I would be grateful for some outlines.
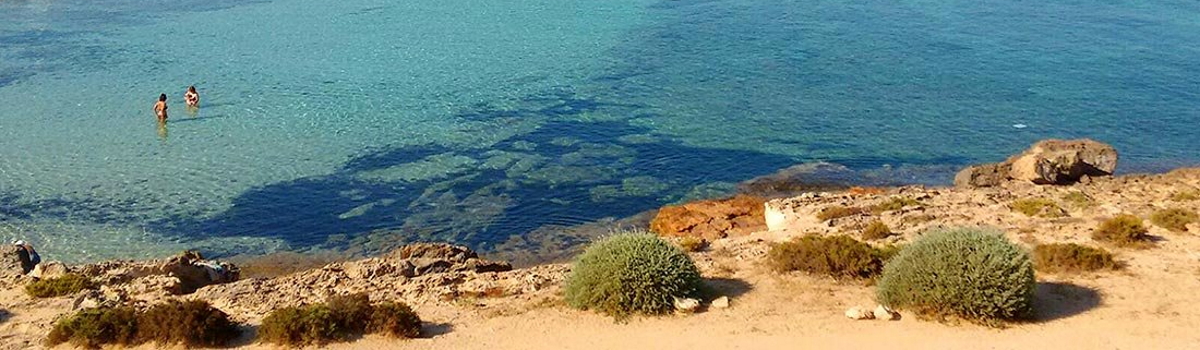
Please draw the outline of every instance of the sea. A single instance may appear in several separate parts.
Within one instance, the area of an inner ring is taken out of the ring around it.
[[[485,252],[570,250],[587,239],[554,237],[583,225],[602,226],[670,204],[734,194],[741,182],[799,164],[834,164],[862,177],[894,183],[948,185],[957,169],[969,164],[998,161],[1045,138],[1091,138],[1114,145],[1120,152],[1119,173],[1156,172],[1200,164],[1200,2],[1173,0],[928,1],[724,0],[0,0],[0,239],[30,240],[45,259],[71,262],[162,257],[189,248],[215,257],[282,252],[370,255],[413,241],[448,241]],[[160,94],[168,95],[169,122],[159,126],[151,109]],[[202,96],[199,109],[186,108],[181,95],[194,85]]]

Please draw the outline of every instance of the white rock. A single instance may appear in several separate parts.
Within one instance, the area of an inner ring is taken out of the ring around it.
[[[845,312],[846,317],[856,320],[866,320],[873,319],[874,317],[873,313],[860,307],[856,306],[849,309]]]
[[[710,307],[715,308],[721,308],[721,309],[730,307],[730,300],[727,296],[723,296],[713,300],[710,304]]]
[[[674,305],[677,312],[684,313],[694,313],[700,305],[699,300],[692,298],[674,298]]]
[[[873,312],[874,319],[887,320],[895,320],[899,319],[899,314],[889,309],[882,305],[878,305]]]

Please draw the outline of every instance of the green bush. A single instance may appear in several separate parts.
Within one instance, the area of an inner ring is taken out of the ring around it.
[[[1040,271],[1055,273],[1067,272],[1068,273],[1115,269],[1119,266],[1113,258],[1112,254],[1105,250],[1072,243],[1039,244],[1032,250],[1036,268]]]
[[[1043,198],[1036,198],[1034,199],[1022,199],[1015,201],[1011,204],[1011,208],[1015,211],[1019,212],[1027,216],[1032,217],[1054,218],[1066,216],[1066,212],[1058,204],[1052,200]]]
[[[421,321],[416,313],[407,305],[403,303],[389,302],[385,302],[374,306],[373,311],[370,316],[367,329],[369,333],[380,333],[391,337],[402,338],[413,338],[418,336],[420,332]]]
[[[1035,286],[1034,268],[1028,254],[997,232],[973,228],[959,228],[928,232],[900,252],[886,264],[877,286],[877,298],[880,303],[893,308],[910,310],[924,316],[937,318],[956,317],[984,324],[994,325],[1003,320],[1020,319],[1031,315]]]
[[[864,213],[863,209],[857,207],[835,206],[830,206],[824,208],[817,213],[817,218],[822,221],[826,221],[830,220]]]
[[[87,278],[77,274],[68,274],[58,277],[38,280],[30,283],[25,286],[25,290],[28,295],[38,298],[44,298],[70,295],[86,289],[92,289],[96,286]]]
[[[1200,217],[1194,212],[1179,208],[1171,208],[1157,211],[1153,213],[1150,219],[1155,225],[1168,229],[1172,231],[1181,232],[1187,231],[1187,225],[1200,220]]]
[[[881,271],[885,257],[882,251],[847,236],[830,236],[808,235],[772,246],[767,256],[769,265],[777,272],[800,271],[812,274],[854,278],[871,278]]]
[[[893,234],[888,226],[881,221],[877,220],[872,222],[866,227],[862,233],[862,238],[865,240],[875,240],[887,238]]]
[[[875,205],[871,207],[871,211],[875,213],[882,213],[882,212],[898,210],[908,206],[921,205],[922,203],[914,199],[906,197],[892,197],[886,201]]]
[[[196,300],[190,301],[182,301],[174,300],[169,302],[156,305],[138,315],[137,339],[138,343],[153,342],[161,344],[181,344],[188,346],[218,347],[223,346],[240,335],[240,331],[235,323],[230,320],[227,314],[211,306],[208,302]]]
[[[52,328],[46,340],[47,345],[52,346],[67,342],[78,347],[91,348],[97,348],[106,344],[131,345],[136,344],[137,320],[136,310],[130,307],[119,307],[117,308],[105,308],[85,309],[71,316],[58,320]]]
[[[652,234],[640,232],[628,232],[614,235],[593,243],[576,259],[572,271],[565,284],[565,299],[570,306],[580,309],[592,309],[611,315],[620,320],[634,314],[661,314],[670,312],[674,309],[673,298],[697,297],[701,283],[700,273],[689,257],[681,250]]]
[[[1150,238],[1147,234],[1148,230],[1143,224],[1142,219],[1136,216],[1127,214],[1123,214],[1107,220],[1101,223],[1093,232],[1092,236],[1094,240],[1113,243],[1122,246],[1143,247],[1150,243]]]

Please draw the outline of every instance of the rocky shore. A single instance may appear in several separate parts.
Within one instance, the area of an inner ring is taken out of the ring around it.
[[[608,348],[631,347],[678,348],[729,348],[827,347],[850,344],[899,348],[1015,348],[1058,346],[1069,348],[1187,348],[1200,342],[1194,330],[1200,319],[1192,310],[1200,299],[1193,291],[1200,288],[1200,222],[1187,223],[1180,231],[1147,223],[1153,246],[1146,248],[1122,248],[1093,241],[1090,234],[1102,220],[1126,213],[1148,219],[1160,210],[1173,208],[1200,213],[1200,168],[1178,169],[1165,174],[1110,176],[1118,163],[1116,149],[1091,140],[1047,140],[1001,163],[969,167],[958,174],[955,187],[814,187],[801,195],[775,198],[764,192],[662,208],[649,226],[653,231],[674,240],[692,236],[709,242],[708,248],[690,253],[714,293],[694,315],[639,319],[619,325],[601,316],[563,306],[561,284],[570,272],[570,264],[551,264],[515,269],[506,262],[488,260],[464,247],[433,243],[412,244],[378,257],[342,262],[271,278],[240,278],[237,265],[211,263],[193,252],[158,261],[116,261],[77,266],[46,262],[27,275],[13,259],[0,260],[0,343],[5,348],[39,348],[54,319],[83,308],[115,304],[145,306],[175,298],[205,300],[252,329],[271,310],[321,301],[329,295],[367,292],[372,300],[396,300],[411,304],[426,322],[421,339],[399,341],[368,337],[334,348]],[[1027,248],[1046,243],[1076,243],[1110,249],[1124,268],[1113,273],[1038,274],[1038,310],[1034,321],[1003,330],[920,321],[910,314],[898,314],[896,322],[854,322],[843,311],[875,308],[869,282],[837,280],[826,277],[773,273],[761,263],[771,244],[804,235],[849,235],[876,245],[904,245],[931,227],[992,226]],[[24,294],[23,287],[30,280],[75,273],[94,281],[99,287],[63,297],[38,299]],[[868,226],[878,221],[890,228],[886,236],[873,240],[861,237]],[[1030,214],[1019,210],[1019,201],[1033,199],[1053,203]],[[755,183],[754,189],[775,191],[790,185],[765,180]],[[835,217],[822,213],[832,208],[845,211]],[[246,339],[236,346],[263,347]],[[851,334],[862,339],[848,341],[837,334]]]

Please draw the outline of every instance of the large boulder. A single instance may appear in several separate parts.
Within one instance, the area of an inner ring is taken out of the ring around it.
[[[1076,183],[1084,177],[1111,176],[1117,167],[1118,153],[1111,145],[1088,139],[1066,140],[1049,139],[1037,142],[1030,148],[1022,153],[1009,158],[1004,162],[970,166],[960,171],[955,177],[955,185],[964,188],[987,187],[998,186],[1009,181],[1024,181],[1044,185],[1048,184],[1065,185]]]
[[[710,240],[722,238],[732,235],[742,235],[766,229],[766,221],[764,215],[765,198],[741,195],[732,198],[692,202],[681,205],[662,207],[649,226],[653,232],[666,236],[693,236]]]
[[[1010,177],[1015,180],[1028,181],[1038,184],[1071,184],[1077,182],[1085,175],[1091,177],[1112,175],[1117,165],[1118,152],[1110,145],[1088,139],[1079,140],[1044,140],[1035,144],[1028,150],[1011,161]]]

